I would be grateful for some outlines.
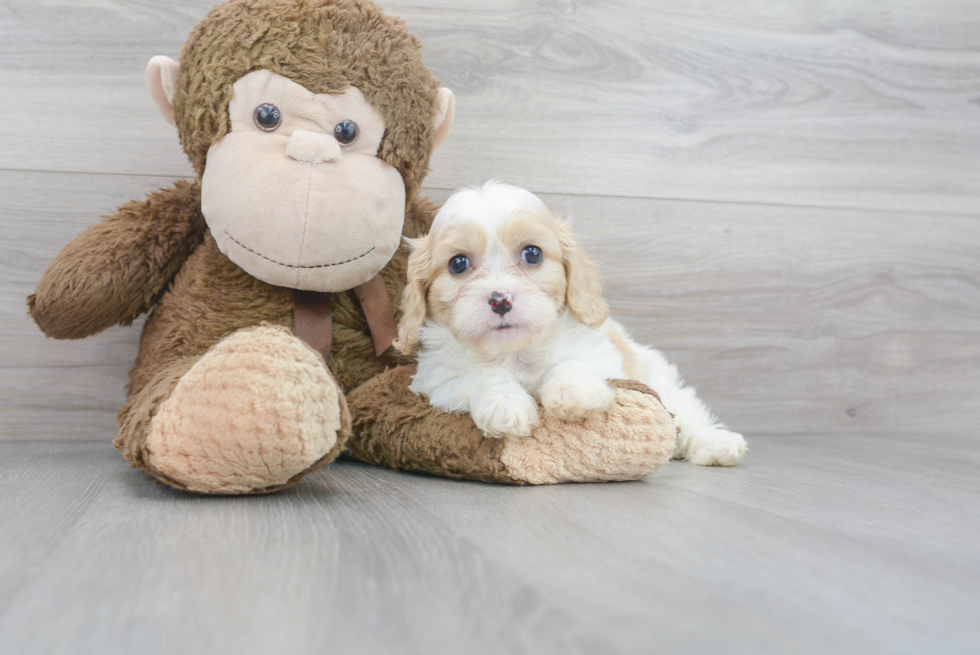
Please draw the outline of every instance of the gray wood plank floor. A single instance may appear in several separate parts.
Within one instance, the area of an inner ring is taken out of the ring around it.
[[[350,463],[333,464],[286,493],[257,498],[210,498],[185,495],[158,485],[125,465],[106,442],[0,442],[0,653],[214,653],[218,652],[463,653],[976,653],[980,647],[980,551],[980,489],[977,452],[956,439],[818,437],[756,438],[744,466],[724,471],[676,463],[638,483],[512,488],[418,477]]]

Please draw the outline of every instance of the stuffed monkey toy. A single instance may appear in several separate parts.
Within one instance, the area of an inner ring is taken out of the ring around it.
[[[398,21],[365,0],[231,0],[212,9],[193,30],[177,61],[154,56],[146,70],[151,95],[166,119],[173,124],[198,177],[128,203],[69,243],[48,268],[28,301],[29,313],[48,337],[78,339],[151,312],[142,333],[115,444],[131,464],[172,487],[212,494],[266,493],[285,487],[344,452],[367,463],[452,477],[521,484],[636,479],[656,470],[671,456],[675,432],[672,420],[653,392],[637,383],[613,380],[618,400],[605,415],[570,424],[545,416],[533,437],[496,439],[484,437],[466,415],[443,413],[408,390],[412,365],[389,347],[395,332],[394,307],[405,284],[406,255],[400,240],[425,234],[436,208],[419,194],[432,152],[445,139],[454,116],[454,100],[422,63],[419,41]]]

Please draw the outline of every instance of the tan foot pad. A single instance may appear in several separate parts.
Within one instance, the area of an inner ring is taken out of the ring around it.
[[[541,412],[541,425],[527,438],[507,437],[500,459],[511,475],[530,484],[550,484],[566,482],[595,482],[639,479],[657,470],[672,457],[677,432],[672,419],[655,394],[642,384],[618,380],[612,382],[616,391],[616,400],[609,410],[596,417],[578,421],[564,421]]]
[[[212,348],[184,375],[152,421],[145,445],[145,459],[151,470],[180,487],[203,493],[233,494],[269,491],[284,486],[310,468],[335,456],[349,432],[350,419],[344,399],[321,358],[284,328],[262,327],[235,333]]]

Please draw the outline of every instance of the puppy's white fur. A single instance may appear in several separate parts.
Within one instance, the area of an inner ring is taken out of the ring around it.
[[[480,188],[457,191],[440,209],[427,236],[413,241],[396,348],[407,354],[422,346],[411,390],[427,395],[431,404],[447,411],[468,411],[478,427],[490,436],[529,436],[538,422],[537,396],[547,412],[571,420],[603,412],[615,399],[607,379],[630,378],[643,382],[658,393],[680,428],[674,456],[704,465],[734,465],[746,452],[745,438],[721,425],[661,352],[634,342],[619,323],[610,319],[593,264],[577,246],[569,225],[554,217],[540,199],[524,189],[492,181]],[[470,265],[461,273],[452,273],[448,264],[454,257],[465,257]],[[538,264],[525,259],[525,248],[538,248],[543,258]],[[494,310],[493,297],[509,299],[508,311]]]

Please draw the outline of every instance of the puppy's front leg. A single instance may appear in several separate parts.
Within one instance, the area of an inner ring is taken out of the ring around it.
[[[542,404],[548,413],[562,419],[574,420],[600,413],[608,409],[615,399],[615,393],[603,378],[597,375],[593,368],[582,362],[571,360],[557,365],[549,371],[542,384],[540,396]]]
[[[478,383],[473,390],[470,402],[470,413],[475,424],[489,437],[518,436],[530,436],[534,428],[539,424],[538,407],[537,402],[524,390],[511,373],[502,368],[481,372]]]

